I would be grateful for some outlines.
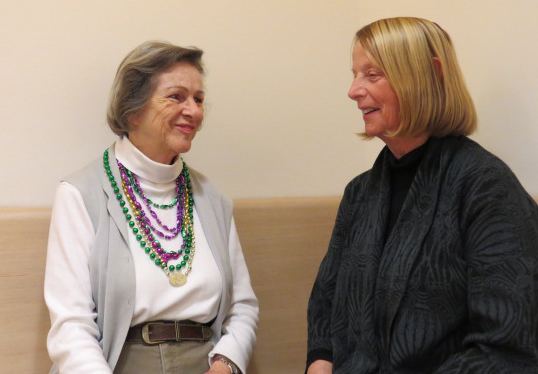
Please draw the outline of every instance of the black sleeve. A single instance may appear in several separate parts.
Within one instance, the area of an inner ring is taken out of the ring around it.
[[[464,349],[448,359],[435,373],[450,374],[475,374],[498,373],[509,374],[538,373],[537,343],[538,321],[538,207],[505,164],[498,160],[476,175],[469,174],[466,195],[462,202],[462,212],[461,229],[464,234],[465,255],[468,268],[468,298],[469,332],[463,341]]]

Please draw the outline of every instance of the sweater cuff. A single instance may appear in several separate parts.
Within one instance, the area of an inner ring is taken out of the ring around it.
[[[307,354],[307,360],[305,374],[308,370],[309,367],[314,361],[319,360],[324,360],[332,363],[333,359],[332,350],[324,349],[315,349],[317,350],[309,351]]]

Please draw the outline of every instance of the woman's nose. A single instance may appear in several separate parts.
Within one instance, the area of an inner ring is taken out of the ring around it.
[[[357,101],[357,100],[365,95],[365,91],[364,86],[358,79],[354,79],[350,88],[348,92],[348,97],[353,100]]]
[[[354,80],[352,84],[351,82],[351,87],[350,87],[348,92],[347,95],[351,100],[357,100],[359,95],[359,92],[360,88],[356,81]]]
[[[184,107],[183,112],[184,114],[192,116],[197,113],[197,112],[202,110],[201,106],[192,98],[190,98],[184,102]]]

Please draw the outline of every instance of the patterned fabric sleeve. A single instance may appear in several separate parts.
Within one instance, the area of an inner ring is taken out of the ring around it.
[[[507,166],[498,160],[486,170],[471,170],[467,178],[466,194],[461,204],[461,228],[465,242],[466,260],[468,267],[468,289],[469,331],[463,342],[464,350],[454,355],[437,369],[436,373],[451,374],[474,373],[522,374],[538,372],[536,341],[538,326],[538,272],[537,268],[538,234],[538,207],[524,190]]]
[[[321,264],[309,299],[307,320],[308,322],[308,336],[307,369],[315,361],[320,359],[332,362],[331,324],[332,302],[335,291],[335,286],[340,264],[341,253],[346,244],[349,231],[349,218],[352,213],[350,203],[353,193],[352,193],[351,182],[346,189],[342,200],[340,204],[328,250]]]

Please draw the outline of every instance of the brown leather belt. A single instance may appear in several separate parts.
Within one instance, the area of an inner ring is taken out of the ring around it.
[[[134,326],[130,328],[127,335],[126,342],[137,343],[143,343],[151,345],[169,342],[196,341],[201,342],[209,341],[214,333],[209,326],[190,321],[153,321]]]

